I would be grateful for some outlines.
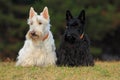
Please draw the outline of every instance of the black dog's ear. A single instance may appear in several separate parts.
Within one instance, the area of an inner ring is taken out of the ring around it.
[[[85,22],[85,12],[86,11],[82,10],[79,15],[78,18],[84,25]]]
[[[68,9],[66,12],[66,20],[69,20],[73,18],[73,17],[70,11]]]

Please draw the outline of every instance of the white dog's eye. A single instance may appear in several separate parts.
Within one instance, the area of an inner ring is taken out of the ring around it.
[[[30,25],[33,25],[33,21],[30,21]]]
[[[36,19],[39,25],[43,24],[42,23],[39,19],[39,17],[36,18],[38,19]]]
[[[30,25],[33,25],[33,22],[31,22]]]
[[[37,23],[40,25],[43,23],[39,22]]]

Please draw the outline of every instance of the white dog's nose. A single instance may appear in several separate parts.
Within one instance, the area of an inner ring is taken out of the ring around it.
[[[33,37],[34,36],[36,35],[35,31],[30,31],[30,33]]]

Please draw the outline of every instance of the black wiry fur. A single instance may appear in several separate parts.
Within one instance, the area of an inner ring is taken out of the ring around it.
[[[70,12],[71,11],[66,11],[66,18],[67,22],[66,25],[67,25],[62,41],[59,48],[57,50],[57,56],[58,60],[57,61],[57,65],[61,66],[65,65],[63,66],[93,66],[94,64],[94,62],[92,56],[89,52],[90,41],[87,35],[85,34],[84,33],[85,17],[85,12],[83,9],[80,14],[77,18],[73,18]],[[81,39],[80,36],[82,36],[83,33],[84,35]]]

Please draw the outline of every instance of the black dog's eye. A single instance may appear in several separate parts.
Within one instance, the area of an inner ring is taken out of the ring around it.
[[[78,28],[78,32],[81,32],[80,28],[79,30]]]
[[[70,26],[69,22],[68,24],[67,22],[66,26]]]
[[[75,22],[71,25],[74,26],[78,26],[78,24],[79,23]]]

